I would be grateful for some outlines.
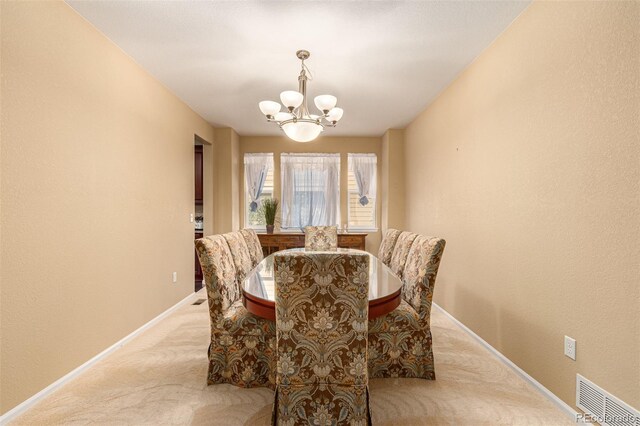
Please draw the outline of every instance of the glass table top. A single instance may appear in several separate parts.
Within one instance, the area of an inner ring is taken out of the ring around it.
[[[353,249],[338,249],[337,252],[346,253],[359,253],[366,254],[370,257],[369,290],[369,302],[395,293],[402,288],[402,282],[389,268],[376,257],[367,252]],[[270,301],[275,302],[275,286],[273,269],[274,253],[264,258],[255,269],[248,274],[243,283],[243,288],[245,292],[255,297]],[[277,254],[292,252],[306,251],[304,248],[279,251]]]

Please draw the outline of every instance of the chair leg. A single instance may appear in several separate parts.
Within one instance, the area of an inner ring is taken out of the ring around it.
[[[372,417],[371,412],[370,397],[369,388],[367,385],[366,390],[366,400],[367,418],[367,422],[368,426],[372,426]]]
[[[277,424],[278,401],[278,387],[276,384],[276,388],[274,394],[274,402],[272,410],[271,424],[272,426],[276,426]]]

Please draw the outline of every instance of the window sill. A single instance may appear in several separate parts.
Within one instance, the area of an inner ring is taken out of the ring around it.
[[[375,232],[379,232],[379,228],[349,228],[346,232],[338,228],[338,234],[361,233],[366,232],[370,233]],[[282,233],[298,233],[303,232],[304,234],[304,229],[294,228],[290,228],[288,229],[281,229],[277,232]],[[261,230],[266,232],[266,228]],[[258,231],[258,229],[255,230]]]
[[[347,232],[344,232],[344,233],[348,234],[351,233],[359,233],[368,232],[370,233],[375,232],[379,232],[379,228],[349,228]],[[343,233],[343,232],[339,232],[339,233]]]

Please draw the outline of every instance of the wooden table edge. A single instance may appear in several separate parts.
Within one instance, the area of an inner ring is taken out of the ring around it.
[[[243,289],[243,304],[249,312],[257,316],[273,321],[275,321],[275,302],[257,297],[249,293]],[[369,320],[373,319],[386,314],[394,310],[400,305],[401,299],[402,287],[395,292],[380,298],[369,301]]]

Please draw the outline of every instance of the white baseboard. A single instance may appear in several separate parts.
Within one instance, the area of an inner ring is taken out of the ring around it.
[[[442,312],[446,316],[495,356],[504,364],[513,370],[517,374],[532,385],[535,388],[544,396],[558,407],[574,421],[576,420],[578,412],[571,407],[523,370],[519,367],[461,322],[440,306],[435,303],[431,304]]]
[[[102,359],[121,348],[143,332],[156,324],[180,307],[196,299],[198,293],[191,293],[182,300],[162,313],[128,335],[89,360],[56,381],[1,416],[0,417],[0,425],[4,425],[22,414],[42,399],[50,394],[71,380],[75,378]]]

